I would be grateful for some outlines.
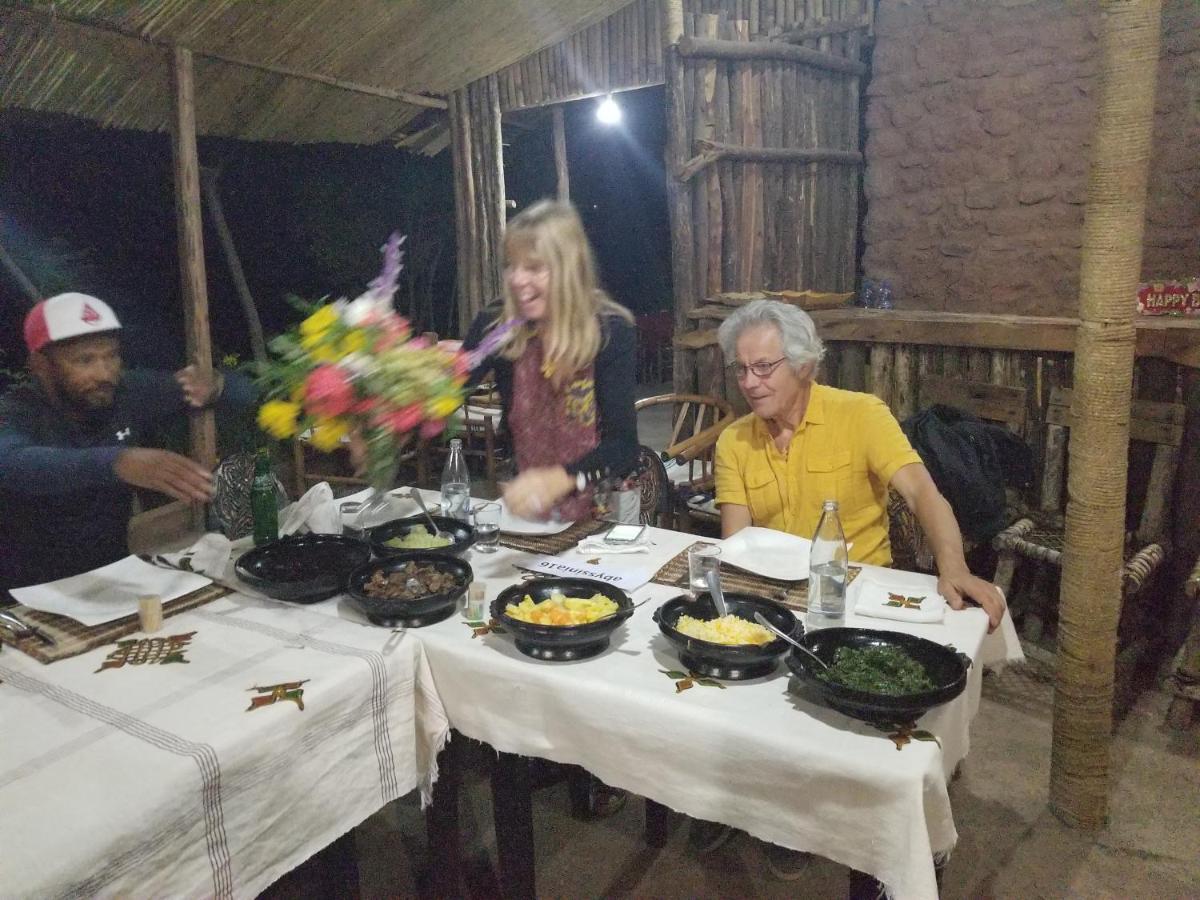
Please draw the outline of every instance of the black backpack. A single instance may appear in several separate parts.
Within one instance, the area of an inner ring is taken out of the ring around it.
[[[1021,488],[1029,487],[1033,480],[1033,452],[1020,438],[1004,427],[986,422],[962,410],[938,403],[912,416],[902,424],[903,430],[929,470],[935,484],[952,507],[963,535],[977,544],[989,540],[1005,526],[1005,485]]]

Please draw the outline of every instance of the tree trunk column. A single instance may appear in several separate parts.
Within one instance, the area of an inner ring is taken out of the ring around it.
[[[175,46],[171,53],[174,94],[174,106],[172,120],[172,142],[177,221],[178,250],[188,361],[202,370],[211,371],[212,357],[202,226],[198,155],[196,143],[193,60],[191,50]],[[189,417],[192,457],[210,469],[216,465],[216,443],[215,420],[212,410],[208,408]],[[197,506],[198,517],[202,517],[202,508]]]
[[[1079,328],[1076,347],[1071,462],[1060,605],[1058,665],[1054,710],[1050,806],[1066,823],[1085,828],[1101,828],[1107,818],[1115,647],[1122,597],[1122,571],[1129,425],[1135,342],[1134,318],[1136,289],[1140,276],[1145,203],[1161,22],[1161,0],[1104,0],[1102,17],[1099,92],[1083,234]]]

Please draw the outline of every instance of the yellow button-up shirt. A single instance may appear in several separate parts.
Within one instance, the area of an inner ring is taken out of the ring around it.
[[[811,538],[816,529],[825,499],[837,500],[851,560],[887,566],[891,561],[887,511],[889,482],[900,467],[922,462],[886,405],[875,396],[813,384],[805,416],[794,433],[786,453],[779,451],[764,421],[752,413],[737,420],[721,434],[715,450],[716,503],[748,506],[753,524]]]

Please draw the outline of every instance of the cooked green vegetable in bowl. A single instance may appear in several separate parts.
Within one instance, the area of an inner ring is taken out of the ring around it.
[[[932,690],[935,686],[923,666],[898,647],[857,647],[843,646],[837,649],[833,664],[826,670],[819,673],[819,677],[859,691],[898,696]]]

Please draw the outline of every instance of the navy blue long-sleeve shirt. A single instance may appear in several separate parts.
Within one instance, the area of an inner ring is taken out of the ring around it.
[[[82,425],[68,418],[48,398],[37,383],[19,385],[0,397],[0,590],[54,580],[105,565],[127,555],[127,528],[131,510],[132,488],[117,477],[113,468],[117,455],[126,448],[142,446],[147,433],[156,423],[189,410],[173,373],[138,370],[123,372],[112,406]],[[245,407],[255,402],[256,393],[251,381],[231,373],[225,375],[225,386],[218,406]]]
[[[565,470],[572,475],[582,472],[589,483],[605,478],[622,478],[631,473],[637,465],[638,443],[634,400],[636,389],[636,332],[634,326],[615,314],[601,317],[602,343],[594,362],[594,385],[599,443],[594,449],[579,459],[563,461]],[[485,360],[471,373],[470,384],[476,384],[490,371],[494,371],[502,409],[502,423],[508,423],[514,387],[513,363],[496,353]],[[501,307],[494,303],[475,317],[463,342],[463,350],[472,350],[482,342],[484,336],[502,317]]]

